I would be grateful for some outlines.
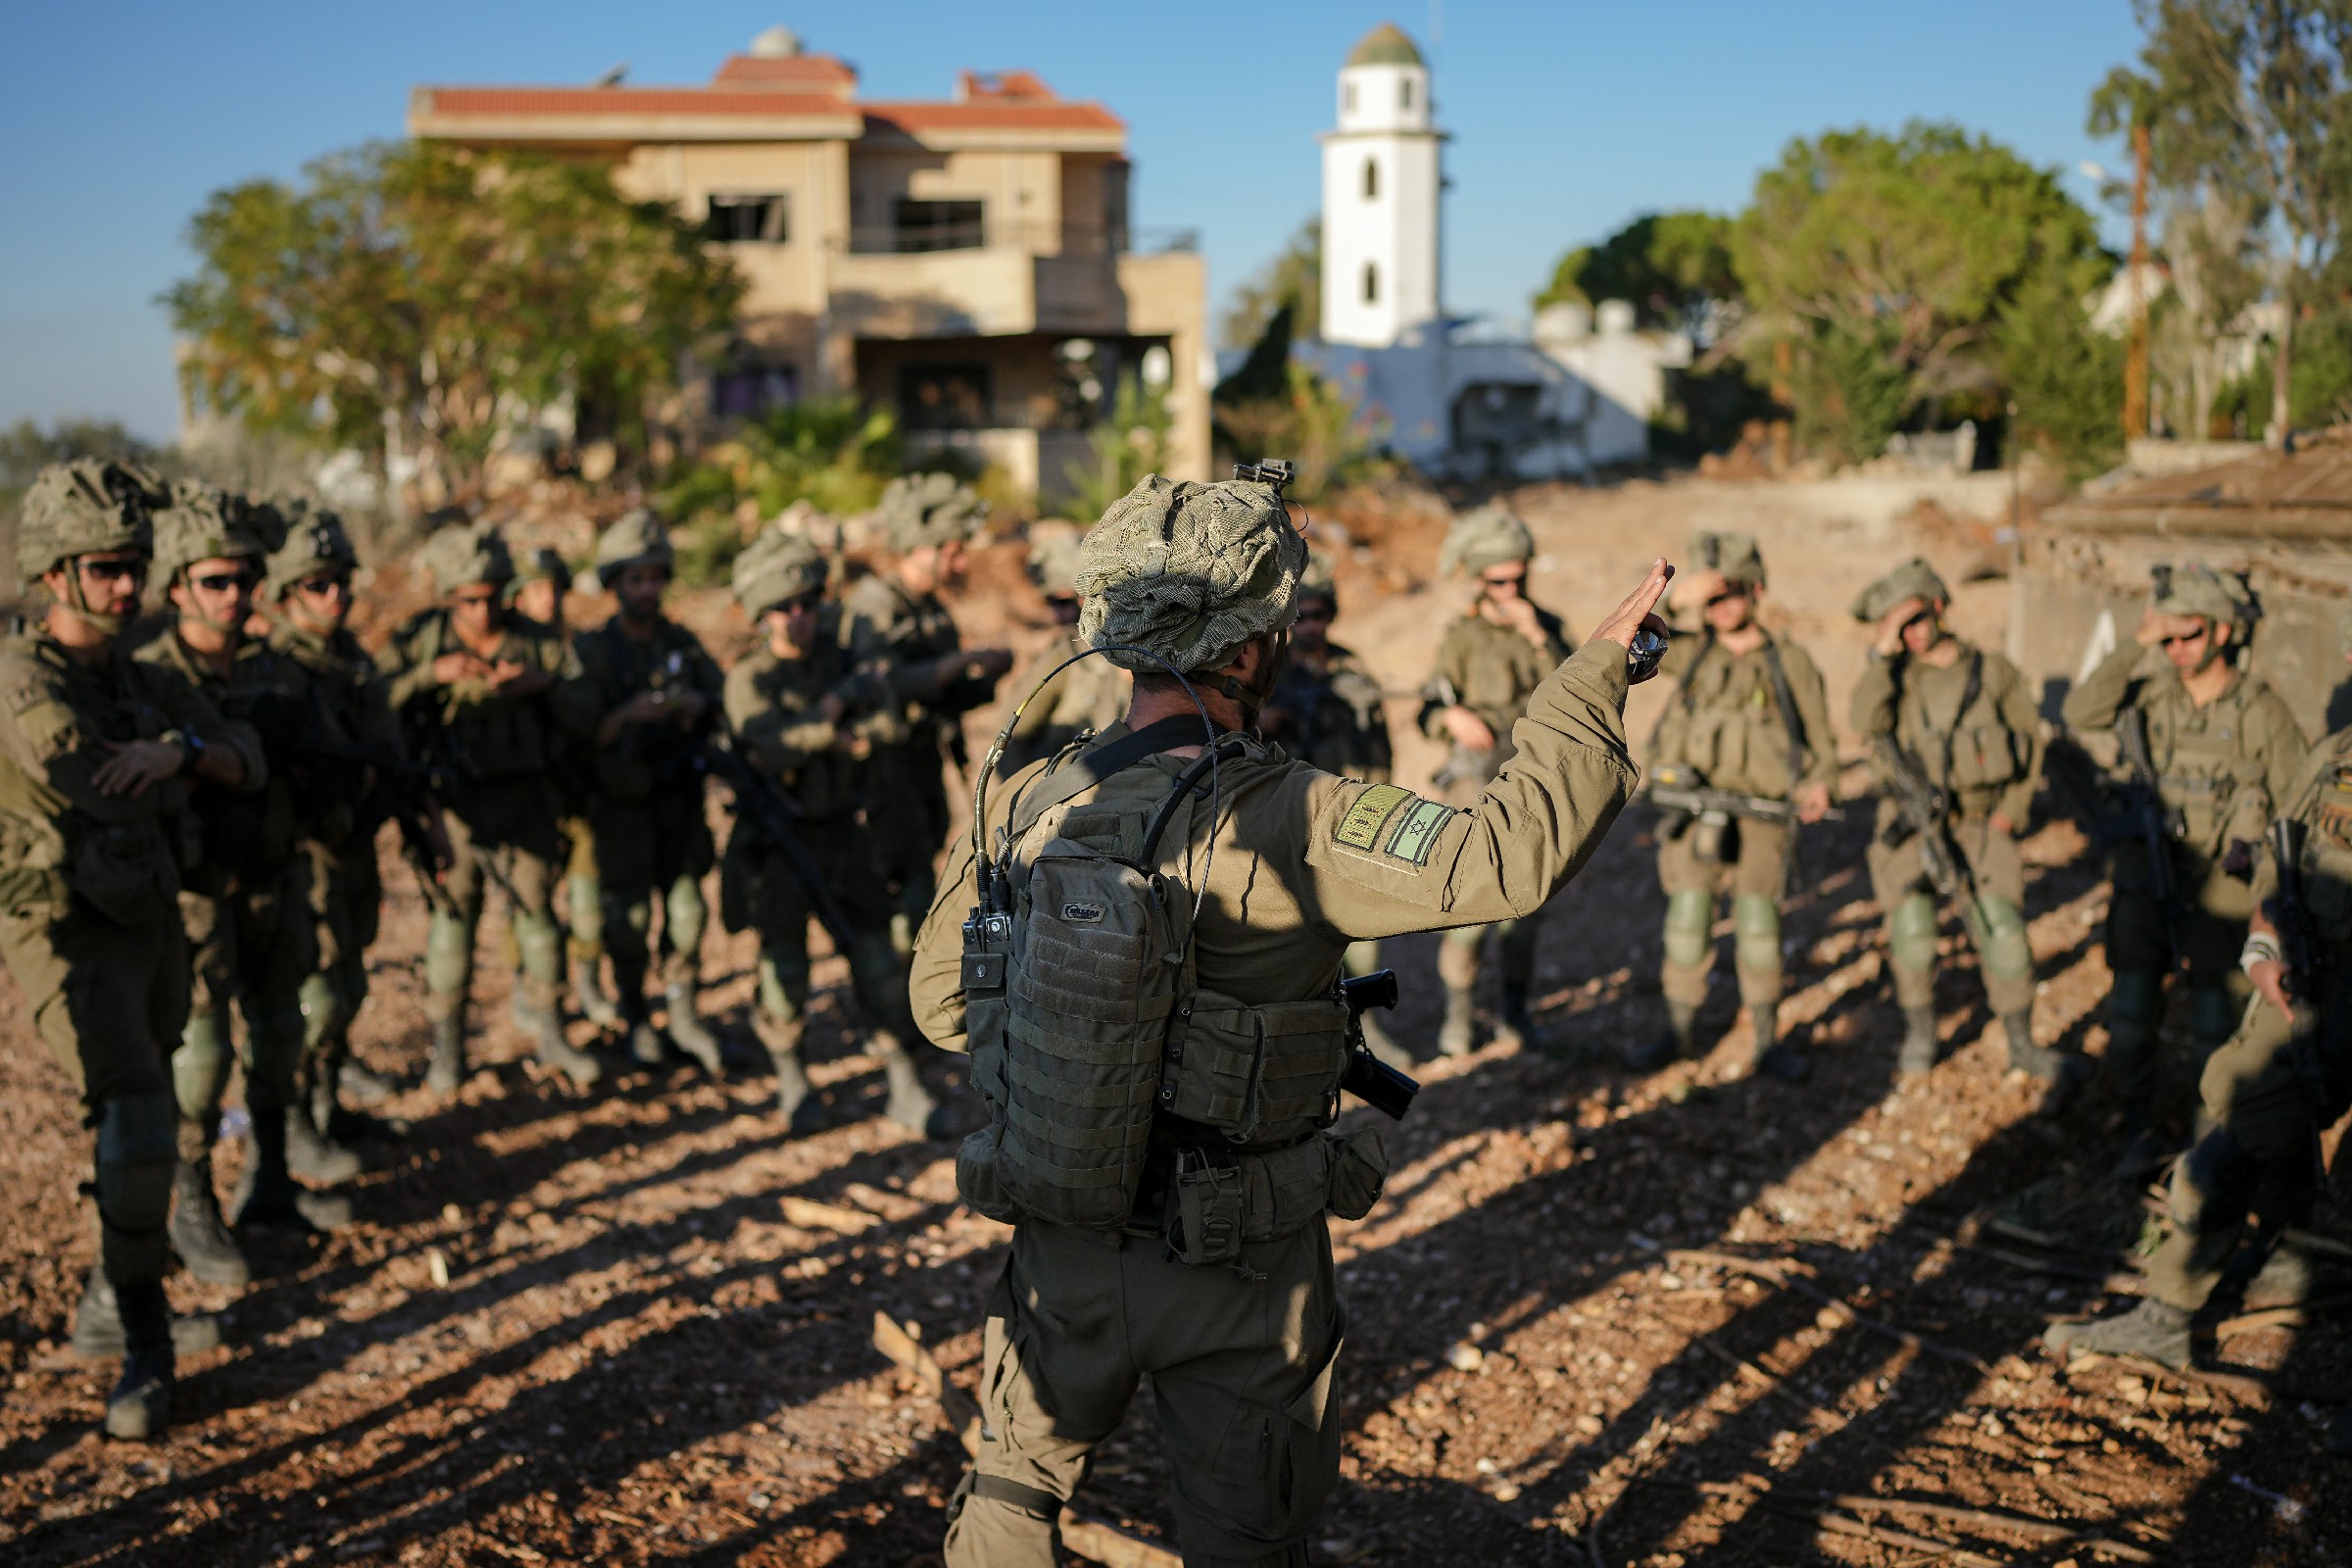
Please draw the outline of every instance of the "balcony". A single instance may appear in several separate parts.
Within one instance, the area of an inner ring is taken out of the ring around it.
[[[929,248],[895,248],[908,236],[890,229],[891,248],[879,248],[881,236],[854,230],[849,245],[828,257],[828,303],[835,327],[858,337],[906,338],[1010,335],[1030,332],[1119,333],[1131,330],[1126,280],[1132,254],[1096,245],[1090,249],[1046,249],[1030,234],[998,230],[981,236],[986,244],[949,246],[930,243],[962,236],[960,231],[933,227],[919,237]],[[1179,245],[1163,241],[1162,254],[1181,254]],[[1165,240],[1190,241],[1194,236],[1179,231]]]

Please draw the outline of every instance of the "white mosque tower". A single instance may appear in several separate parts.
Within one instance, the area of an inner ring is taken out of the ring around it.
[[[1440,318],[1441,147],[1446,135],[1433,126],[1429,72],[1417,45],[1394,23],[1383,23],[1358,41],[1339,73],[1338,129],[1321,135],[1323,162],[1321,336],[1326,343],[1384,348],[1413,339]]]

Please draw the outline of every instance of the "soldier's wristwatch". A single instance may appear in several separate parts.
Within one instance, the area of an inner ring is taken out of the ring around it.
[[[201,761],[208,745],[202,736],[191,731],[181,731],[172,736],[182,752],[181,773],[193,772]]]

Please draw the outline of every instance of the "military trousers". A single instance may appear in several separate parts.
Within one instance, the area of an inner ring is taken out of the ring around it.
[[[1978,955],[1988,1003],[1995,1013],[2004,1017],[2031,1009],[2034,996],[2033,958],[2025,921],[2023,859],[2013,835],[1993,829],[1988,815],[1953,822],[1950,831],[1977,886],[1977,906],[1964,915],[1964,927]],[[1897,1003],[1907,1010],[1934,1006],[1939,896],[1927,877],[1920,840],[1916,835],[1893,847],[1884,842],[1884,831],[1871,842],[1867,857],[1875,896],[1883,907]]]
[[[1782,824],[1740,819],[1714,830],[1695,820],[1658,847],[1658,877],[1667,897],[1661,989],[1669,1003],[1695,1007],[1703,1004],[1717,955],[1712,933],[1717,899],[1727,886],[1733,898],[1736,971],[1742,1001],[1752,1006],[1777,1004],[1784,991],[1779,913],[1790,829]]]
[[[2338,950],[2323,970],[2314,1008],[2321,1082],[2315,1089],[2295,1066],[2290,1020],[2258,995],[2247,1008],[2237,1032],[2206,1060],[2200,1083],[2200,1136],[2170,1178],[2169,1233],[2148,1265],[2151,1292],[2171,1304],[2194,1311],[2209,1299],[2251,1213],[2273,1230],[2308,1224],[2316,1193],[2317,1137],[2352,1108],[2352,953]]]
[[[558,868],[564,858],[557,799],[543,775],[530,774],[467,785],[453,795],[442,815],[453,858],[439,885],[425,889],[431,912],[426,955],[427,1012],[437,1020],[461,1010],[471,983],[475,938],[487,889],[494,882],[508,896],[509,915],[521,959],[526,995],[536,1006],[554,1004],[562,971],[561,938],[553,916],[553,897]]]
[[[1334,1383],[1346,1324],[1325,1224],[1320,1218],[1288,1238],[1245,1245],[1241,1261],[1254,1278],[1226,1267],[1197,1267],[1170,1260],[1163,1241],[1023,1220],[988,1305],[981,1375],[982,1446],[972,1472],[951,1503],[945,1557],[951,1568],[1050,1568],[1055,1561],[1057,1511],[1078,1488],[1093,1449],[1118,1427],[1142,1379],[1149,1377],[1173,1481],[1178,1539],[1188,1567],[1304,1564],[1307,1539],[1338,1477],[1341,1438]]]
[[[305,869],[304,896],[316,946],[316,966],[302,993],[303,1037],[306,1071],[317,1073],[323,1058],[330,1068],[346,1053],[348,1030],[370,990],[366,955],[379,931],[382,888],[373,841],[357,839],[333,846],[310,840],[301,847]]]
[[[701,885],[715,859],[700,779],[640,802],[594,801],[588,812],[604,910],[602,941],[612,958],[622,1009],[640,1007],[645,977],[654,965],[654,933],[659,909],[662,953],[658,978],[663,987],[695,984],[708,910]]]
[[[755,929],[760,944],[759,1005],[774,1023],[797,1029],[806,1013],[810,988],[808,939],[815,905],[792,872],[782,852],[765,842],[756,830],[738,827],[721,869],[721,909],[729,930]],[[857,1002],[874,1022],[905,1039],[915,1038],[906,996],[906,970],[890,941],[891,901],[874,873],[874,846],[855,815],[800,822],[800,839],[854,935],[847,954]]]
[[[1501,921],[1489,926],[1474,926],[1449,929],[1444,933],[1438,956],[1438,967],[1442,982],[1450,989],[1467,990],[1475,986],[1483,944],[1491,932],[1494,937],[1501,982],[1505,994],[1524,993],[1532,984],[1542,914],[1540,910],[1523,917]]]
[[[170,1059],[188,1015],[190,975],[186,935],[176,920],[126,928],[76,899],[60,908],[27,907],[0,914],[0,952],[17,980],[30,1024],[83,1101],[85,1122],[96,1130],[92,1190],[98,1202],[101,1269],[117,1290],[161,1284],[169,1262],[165,1231],[176,1150]]]
[[[2251,887],[2216,873],[2208,861],[2181,845],[2169,845],[2175,895],[2168,933],[2167,910],[2152,893],[2143,846],[2130,842],[2116,848],[2105,948],[2112,978],[2107,1012],[2109,1039],[2104,1063],[2119,1098],[2129,1105],[2145,1106],[2153,1098],[2158,1083],[2164,981],[2177,964],[2185,969],[2189,991],[2190,1031],[2200,1055],[2212,1053],[2230,1036],[2252,992],[2237,964],[2251,913]]]
[[[918,726],[915,738],[908,743],[876,748],[868,771],[867,819],[881,875],[892,895],[890,919],[894,942],[904,954],[911,949],[911,933],[927,915],[936,888],[936,863],[953,822],[939,733],[929,726]]]
[[[191,960],[191,1009],[171,1062],[180,1116],[178,1143],[182,1160],[200,1160],[216,1142],[233,1055],[244,1065],[246,1108],[256,1120],[281,1112],[295,1102],[305,1044],[302,987],[318,970],[318,949],[309,904],[310,864],[299,855],[274,871],[218,893],[183,890],[179,897]],[[231,1004],[246,1024],[240,1048],[232,1025]]]

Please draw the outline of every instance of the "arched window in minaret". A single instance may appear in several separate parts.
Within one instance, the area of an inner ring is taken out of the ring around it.
[[[1408,75],[1399,79],[1399,108],[1409,111],[1412,107],[1413,82]]]
[[[1368,263],[1364,266],[1362,282],[1363,302],[1367,305],[1377,304],[1379,297],[1379,281],[1377,264]]]
[[[1379,197],[1378,163],[1376,159],[1367,158],[1364,164],[1363,174],[1363,195],[1366,200],[1375,200]]]
[[[1343,106],[1345,112],[1351,114],[1355,112],[1357,102],[1356,87],[1353,82],[1344,83],[1343,94]]]

